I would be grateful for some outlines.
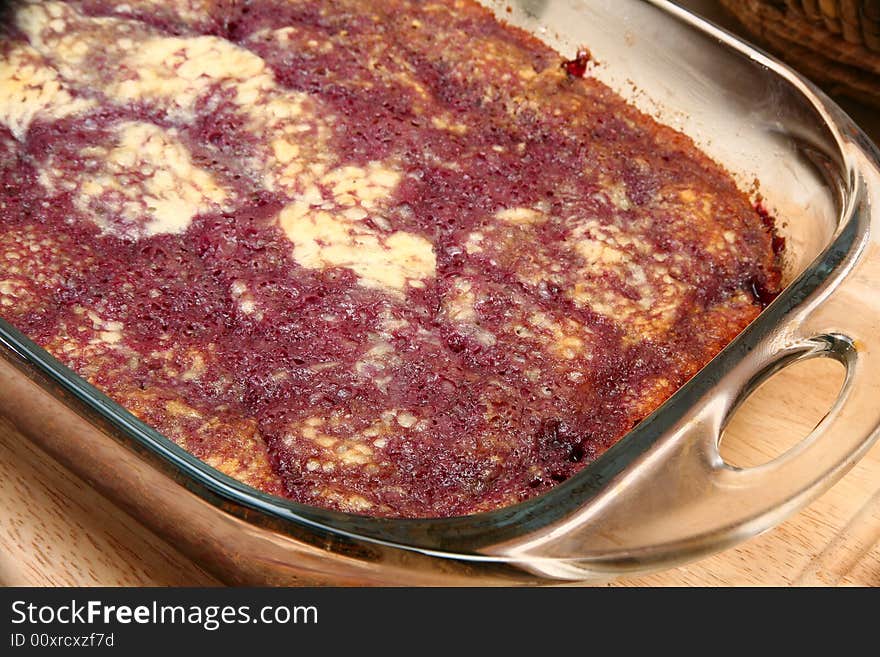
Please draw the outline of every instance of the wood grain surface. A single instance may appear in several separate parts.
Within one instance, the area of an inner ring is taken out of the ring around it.
[[[12,429],[8,422],[0,420],[0,583],[7,585],[211,585],[220,583],[193,562],[110,503]],[[776,528],[737,547],[693,563],[649,575],[617,580],[614,585],[880,585],[880,448],[879,444],[842,480],[803,511]],[[837,394],[842,378],[842,368],[829,360],[816,360],[790,367],[756,392],[738,413],[724,435],[724,457],[737,464],[758,464],[780,453],[815,426]]]

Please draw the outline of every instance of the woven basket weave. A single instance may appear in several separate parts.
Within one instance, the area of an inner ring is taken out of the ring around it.
[[[721,0],[722,4],[743,23],[761,45],[789,63],[832,93],[843,94],[880,108],[880,0]]]

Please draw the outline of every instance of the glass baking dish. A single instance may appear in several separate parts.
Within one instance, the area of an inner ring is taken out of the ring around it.
[[[880,426],[880,157],[875,147],[829,99],[786,67],[716,27],[663,0],[508,0],[486,3],[503,18],[532,32],[566,54],[587,44],[599,63],[591,71],[640,107],[693,137],[699,146],[733,173],[745,190],[758,180],[765,205],[778,217],[786,243],[786,289],[747,329],[671,398],[592,465],[544,495],[499,511],[458,518],[418,520],[378,519],[307,507],[255,491],[202,463],[110,400],[0,319],[0,412],[27,436],[226,582],[260,584],[505,584],[594,579],[681,562],[741,541],[780,522],[839,479],[876,440]],[[828,356],[846,366],[845,383],[832,409],[812,433],[791,450],[765,465],[744,470],[724,464],[717,448],[728,417],[758,384],[790,362]]]

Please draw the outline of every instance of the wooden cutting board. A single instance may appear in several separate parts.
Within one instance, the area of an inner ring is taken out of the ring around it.
[[[0,418],[0,585],[214,585],[220,582],[112,504],[17,433],[8,423]],[[880,585],[880,445],[876,446],[848,475],[806,509],[774,529],[739,546],[696,562],[645,576],[625,578],[613,583],[619,585]],[[739,465],[758,464],[779,453],[813,428],[828,408],[842,381],[842,368],[828,360],[806,362],[783,371],[771,383],[758,390],[736,416],[725,435],[725,457]]]

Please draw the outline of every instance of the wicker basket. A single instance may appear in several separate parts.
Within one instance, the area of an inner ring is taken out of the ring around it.
[[[880,108],[880,0],[721,0],[722,4],[743,23],[761,45],[789,63],[825,88],[829,93],[840,93]]]

